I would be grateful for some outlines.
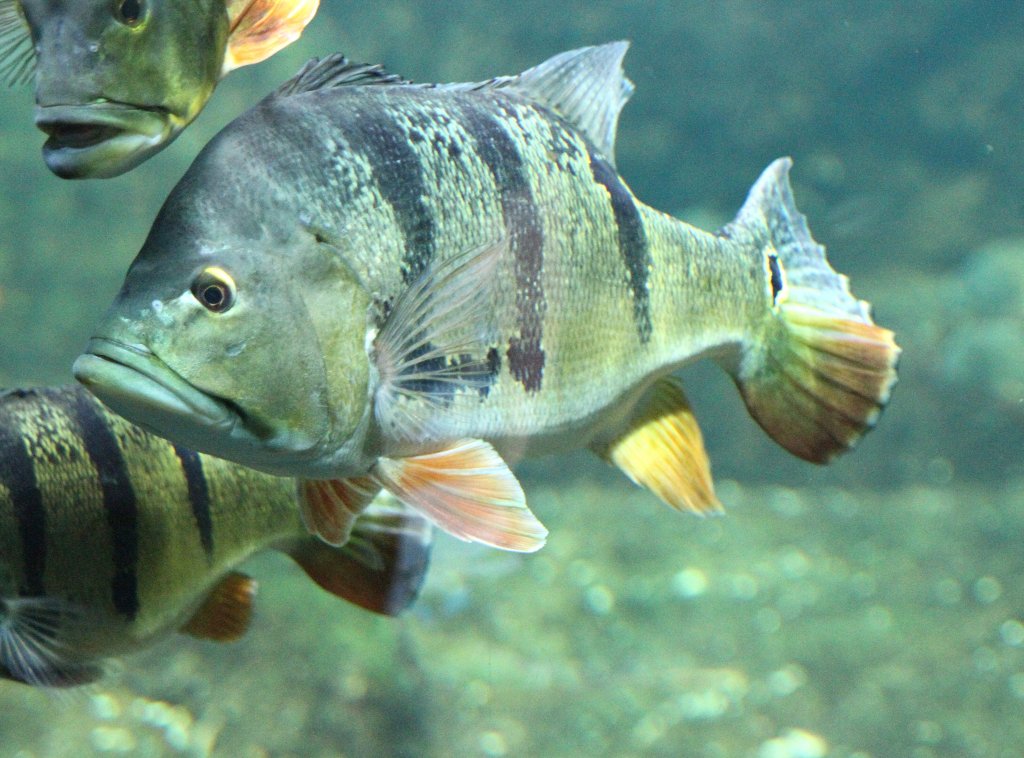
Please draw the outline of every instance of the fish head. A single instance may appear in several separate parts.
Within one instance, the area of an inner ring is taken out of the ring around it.
[[[20,0],[35,51],[36,126],[48,136],[42,151],[47,167],[63,178],[112,177],[130,170],[171,142],[200,112],[220,79],[229,31],[229,16],[222,0]]]
[[[367,415],[368,358],[364,347],[367,301],[331,256],[325,256],[314,239],[291,239],[275,230],[262,229],[235,244],[189,244],[175,245],[174,255],[152,237],[129,270],[121,291],[74,368],[76,378],[115,411],[134,422],[177,443],[275,474],[293,475],[315,471],[326,451],[338,449],[338,440],[350,440]],[[356,335],[345,325],[361,323]],[[175,226],[174,235],[188,234]]]

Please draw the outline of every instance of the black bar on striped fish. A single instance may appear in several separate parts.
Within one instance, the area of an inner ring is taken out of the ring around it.
[[[174,445],[175,453],[180,461],[187,485],[189,500],[201,542],[208,561],[212,562],[214,546],[213,533],[213,526],[210,507],[210,498],[201,458],[198,453],[189,449]]]
[[[97,412],[95,401],[84,395],[77,395],[74,406],[75,416],[79,425],[86,451],[98,473],[113,550],[113,576],[111,582],[111,596],[115,609],[130,619],[134,619],[139,609],[137,573],[139,552],[138,535],[138,513],[136,497],[122,454],[116,439],[103,417]]]
[[[22,547],[22,558],[23,570],[18,589],[20,595],[26,597],[44,595],[44,576],[46,561],[46,516],[41,492],[36,478],[33,459],[29,452],[21,429],[0,426],[0,481],[10,494]]]

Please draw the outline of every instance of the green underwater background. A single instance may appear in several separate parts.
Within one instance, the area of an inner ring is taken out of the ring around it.
[[[419,603],[400,619],[377,618],[324,593],[282,555],[264,554],[242,567],[260,581],[256,618],[246,639],[226,646],[176,635],[120,662],[114,675],[85,690],[59,696],[0,681],[0,756],[166,755],[277,756],[693,756],[699,758],[1024,757],[1024,123],[1024,4],[1004,2],[785,2],[458,0],[326,1],[302,39],[267,62],[229,75],[196,123],[168,149],[124,177],[72,183],[50,175],[40,157],[30,87],[5,91],[0,116],[0,387],[69,383],[71,364],[119,286],[164,198],[206,140],[313,57],[339,51],[419,81],[477,80],[520,71],[564,49],[627,37],[633,43],[624,65],[637,90],[619,122],[618,169],[641,200],[707,229],[729,221],[762,168],[779,155],[792,155],[795,196],[815,236],[904,350],[891,406],[856,451],[823,469],[798,461],[773,444],[747,415],[729,378],[712,365],[694,365],[682,373],[706,440],[725,516],[706,520],[675,513],[585,452],[529,462],[518,468],[532,508],[552,532],[539,554],[514,556],[437,535],[432,566]]]

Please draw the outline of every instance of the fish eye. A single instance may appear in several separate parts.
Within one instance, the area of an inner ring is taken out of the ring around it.
[[[144,0],[114,0],[114,16],[117,21],[122,24],[129,27],[136,27],[142,22],[145,11]]]
[[[236,297],[236,286],[231,276],[222,269],[215,267],[208,267],[198,274],[191,286],[191,292],[198,302],[210,311],[216,313],[222,313],[230,309],[234,304]]]

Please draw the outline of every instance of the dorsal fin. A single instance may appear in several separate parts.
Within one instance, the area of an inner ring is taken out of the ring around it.
[[[297,74],[280,86],[274,94],[281,97],[333,87],[403,84],[410,84],[406,79],[385,71],[381,64],[369,64],[349,62],[343,55],[335,53],[322,58],[313,58],[306,63]]]
[[[614,164],[614,148],[619,114],[634,90],[632,82],[624,76],[621,63],[629,45],[628,41],[618,41],[598,46],[586,47],[564,52],[516,76],[496,78],[477,86],[511,89],[536,102],[549,108],[565,119],[588,138],[607,160]]]
[[[31,80],[35,66],[35,54],[29,28],[20,9],[17,0],[0,0],[0,81],[10,86],[25,84]]]

